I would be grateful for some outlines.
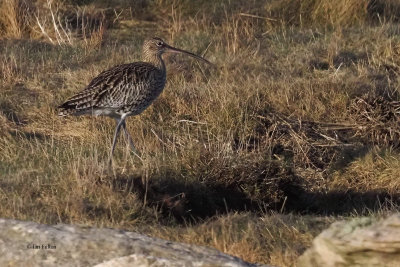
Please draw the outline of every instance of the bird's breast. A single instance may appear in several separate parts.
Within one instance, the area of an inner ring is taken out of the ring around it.
[[[151,77],[151,76],[147,79],[140,82],[137,82],[131,86],[128,98],[126,102],[129,103],[127,108],[131,110],[131,112],[135,115],[140,113],[148,107],[162,92],[164,88],[166,83],[166,79],[165,75],[163,76],[159,76]]]

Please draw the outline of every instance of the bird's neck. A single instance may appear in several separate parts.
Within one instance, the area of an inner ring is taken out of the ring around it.
[[[163,60],[161,56],[161,55],[156,54],[144,53],[143,58],[144,61],[149,63],[153,65],[157,68],[163,71],[165,71],[165,65]]]

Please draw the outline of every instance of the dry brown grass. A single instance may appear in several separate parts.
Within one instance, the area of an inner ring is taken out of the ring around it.
[[[292,266],[295,261],[311,243],[314,236],[332,222],[333,218],[272,214],[267,214],[257,217],[248,213],[239,214],[235,213],[226,216],[211,220],[206,221],[196,226],[181,228],[171,227],[158,229],[152,228],[144,230],[162,238],[175,241],[196,244],[213,247],[228,254],[235,255],[247,261],[255,263],[260,262],[267,262],[275,266]]]
[[[311,25],[318,26],[339,26],[344,27],[358,23],[366,22],[367,14],[368,1],[346,0],[339,0],[334,2],[327,0],[309,0],[305,1],[289,0],[283,1],[271,1],[273,2],[265,5],[268,13],[285,25],[290,25],[307,26]]]
[[[303,1],[291,0],[286,0],[282,1],[276,0],[266,3],[265,8],[269,18],[274,18],[268,22],[272,25],[282,24],[288,26],[294,25],[304,27],[335,27],[346,27],[358,24],[373,23],[377,21],[381,22],[394,20],[398,20],[399,16],[400,4],[396,1],[391,1],[372,0],[368,1],[348,0],[328,1],[330,0],[307,0]]]
[[[365,6],[347,10],[341,21],[335,16],[344,10],[325,1],[314,1],[306,23],[293,23],[268,20],[274,13],[266,12],[265,2],[253,0],[245,6],[242,1],[195,1],[155,1],[144,3],[142,8],[151,15],[138,15],[137,11],[124,11],[105,18],[97,5],[85,6],[75,1],[62,2],[75,11],[68,13],[60,2],[54,1],[53,12],[61,18],[56,27],[66,27],[63,18],[72,15],[78,25],[58,43],[54,25],[44,23],[49,37],[30,34],[33,28],[23,29],[14,20],[6,31],[1,27],[0,58],[0,216],[49,223],[80,223],[142,231],[165,238],[211,246],[249,260],[291,266],[321,228],[336,218],[325,215],[345,216],[378,214],[396,209],[400,201],[397,175],[400,171],[399,158],[399,40],[397,20],[381,20],[380,24],[358,15]],[[166,90],[152,106],[139,116],[129,119],[128,125],[138,150],[142,152],[141,159],[129,153],[122,141],[117,147],[115,173],[108,175],[105,164],[114,122],[105,118],[57,118],[55,107],[87,84],[98,73],[114,65],[139,60],[142,40],[150,35],[160,35],[179,47],[201,54],[218,65],[214,70],[183,57],[167,56],[168,80]],[[43,22],[50,13],[45,1],[38,8]],[[316,214],[323,223],[314,229]],[[318,17],[323,11],[330,10],[330,17]],[[117,16],[118,23],[106,23]],[[12,33],[19,27],[21,35]],[[311,217],[296,215],[310,213]],[[126,9],[125,1],[118,1]]]
[[[103,12],[91,6],[80,7],[68,6],[62,1],[39,0],[35,2],[23,0],[5,0],[1,2],[0,11],[0,38],[14,38],[18,39],[25,38],[36,40],[46,40],[52,44],[65,45],[81,45],[87,49],[97,48],[101,45],[106,24],[105,16]]]
[[[20,0],[5,0],[0,3],[0,37],[11,38],[17,38],[30,37],[32,32],[31,26],[32,22],[32,15],[35,11],[35,6],[30,3],[30,1]]]
[[[390,150],[374,150],[353,162],[346,168],[335,173],[333,177],[334,179],[331,185],[331,188],[350,190],[361,192],[374,191],[379,191],[398,196],[400,188],[400,182],[398,178],[400,167],[400,156],[397,152]]]

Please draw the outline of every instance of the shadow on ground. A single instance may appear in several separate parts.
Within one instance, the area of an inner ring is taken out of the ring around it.
[[[367,214],[372,211],[387,210],[399,207],[400,203],[400,194],[389,194],[385,189],[362,192],[358,192],[354,190],[349,190],[345,191],[341,190],[334,190],[326,192],[314,192],[308,191],[295,182],[291,181],[282,183],[281,187],[284,193],[286,199],[278,203],[276,207],[282,206],[286,212],[293,212],[303,214],[334,215],[343,215],[356,214],[360,215]]]
[[[390,194],[384,190],[379,190],[364,192],[357,192],[352,190],[344,191],[312,192],[305,189],[299,178],[286,179],[279,182],[278,188],[281,192],[279,200],[266,198],[261,201],[252,200],[249,196],[238,187],[225,187],[221,185],[207,185],[200,183],[186,183],[173,178],[160,179],[153,183],[149,182],[146,186],[141,177],[135,176],[117,176],[113,181],[112,185],[114,190],[136,193],[139,197],[148,206],[157,208],[165,218],[173,217],[178,222],[194,222],[217,215],[233,212],[240,212],[249,211],[261,214],[267,211],[276,211],[286,213],[325,215],[340,215],[344,216],[352,214],[365,215],[372,211],[397,208],[400,204],[400,194]]]
[[[225,187],[221,185],[207,185],[197,182],[186,183],[173,178],[167,179],[168,178],[151,179],[152,182],[147,183],[143,181],[141,177],[135,176],[117,176],[113,181],[112,185],[114,190],[136,193],[143,202],[152,207],[156,207],[163,215],[168,217],[172,215],[178,222],[193,221],[210,217],[219,214],[223,214],[234,211],[250,211],[260,210],[257,203],[248,198],[245,193],[233,187]]]

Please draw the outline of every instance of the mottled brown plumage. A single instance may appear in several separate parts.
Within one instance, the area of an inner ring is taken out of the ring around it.
[[[89,85],[81,92],[73,96],[60,107],[60,116],[73,114],[74,115],[90,114],[99,115],[106,115],[117,118],[126,113],[130,115],[135,115],[141,113],[162,91],[165,85],[165,71],[157,68],[152,64],[145,62],[136,62],[129,64],[119,65],[101,73],[91,81]]]
[[[108,70],[104,71],[94,78],[84,90],[69,98],[66,102],[59,106],[59,116],[74,115],[102,115],[111,117],[117,119],[117,124],[110,153],[110,163],[117,139],[121,127],[123,128],[127,139],[134,150],[132,139],[126,129],[125,119],[129,116],[139,114],[147,108],[161,93],[165,87],[166,79],[166,70],[165,65],[162,59],[162,54],[168,52],[183,53],[212,64],[206,60],[189,52],[172,47],[167,44],[160,38],[155,37],[145,41],[143,47],[143,62],[137,62],[115,66]]]

